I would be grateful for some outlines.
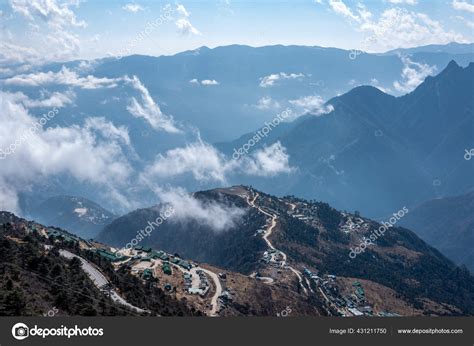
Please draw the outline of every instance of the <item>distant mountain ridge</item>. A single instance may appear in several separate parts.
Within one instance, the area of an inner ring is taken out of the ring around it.
[[[397,210],[403,205],[414,206],[425,200],[445,195],[462,194],[474,187],[474,168],[470,162],[463,159],[465,148],[471,148],[474,129],[474,106],[472,95],[474,88],[474,62],[463,68],[452,60],[445,69],[435,77],[429,77],[412,92],[400,97],[394,97],[370,86],[361,86],[326,102],[334,107],[334,111],[324,116],[307,116],[270,135],[258,143],[254,149],[280,141],[288,153],[290,166],[298,167],[290,182],[286,178],[262,179],[250,179],[242,176],[242,182],[260,187],[270,192],[282,195],[295,193],[310,199],[316,196],[342,209],[359,210],[368,215],[380,218]],[[229,155],[247,141],[249,134],[232,142],[222,143],[217,146]]]
[[[410,54],[423,52],[426,53],[444,53],[457,54],[474,53],[474,43],[462,43],[452,42],[444,45],[439,45],[435,44],[416,47],[410,48],[401,48],[388,51],[383,54]]]
[[[96,203],[85,198],[72,196],[56,196],[48,199],[30,211],[30,217],[45,225],[54,225],[65,229],[77,235],[86,239],[93,238],[108,224],[114,220],[116,216]]]

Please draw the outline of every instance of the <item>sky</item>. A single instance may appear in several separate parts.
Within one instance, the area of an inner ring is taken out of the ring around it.
[[[278,44],[319,46],[379,52],[401,47],[410,47],[429,44],[445,44],[451,42],[470,43],[474,41],[474,3],[470,0],[348,0],[236,1],[232,0],[171,2],[167,1],[61,0],[0,0],[0,13],[2,32],[0,44],[0,64],[38,63],[139,54],[158,56],[169,55],[203,46],[213,47],[232,44],[259,46]]]

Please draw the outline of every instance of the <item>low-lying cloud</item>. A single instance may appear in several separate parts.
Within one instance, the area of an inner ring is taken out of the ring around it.
[[[63,85],[77,87],[84,89],[113,88],[117,86],[117,83],[123,79],[119,78],[99,78],[92,75],[88,75],[84,77],[79,76],[77,72],[63,66],[60,71],[56,72],[51,71],[17,75],[5,80],[5,85],[11,85],[31,87],[37,87],[47,85]]]
[[[11,93],[10,96],[12,101],[23,104],[25,108],[54,108],[52,107],[61,108],[74,103],[75,97],[75,93],[71,91],[63,92],[55,92],[48,94],[43,93],[42,97],[39,99],[33,99],[21,92]]]
[[[178,129],[172,116],[164,114],[151,96],[148,90],[135,75],[131,78],[125,77],[125,81],[129,83],[135,89],[140,93],[140,101],[134,97],[131,98],[130,103],[127,107],[127,110],[135,117],[144,119],[156,130],[163,130],[170,133],[178,133],[182,132]]]
[[[223,184],[227,184],[230,177],[237,174],[254,176],[271,177],[279,174],[290,173],[295,170],[289,164],[289,157],[284,146],[279,142],[274,143],[270,146],[258,149],[246,156],[237,159],[229,159],[210,144],[199,140],[180,148],[176,148],[168,151],[164,154],[159,154],[153,163],[147,167],[142,175],[145,179],[152,180],[155,178],[174,178],[181,175],[190,175],[197,181],[206,183],[214,181]]]
[[[245,209],[227,205],[222,202],[214,201],[204,201],[193,196],[181,188],[174,188],[165,190],[160,188],[156,192],[161,201],[172,206],[174,210],[173,217],[169,218],[169,222],[176,222],[180,223],[197,222],[198,224],[206,226],[218,232],[228,230],[234,227],[237,223],[245,214]]]
[[[314,115],[319,116],[332,112],[335,108],[331,105],[326,105],[324,101],[320,96],[314,95],[307,96],[301,97],[300,98],[288,101],[291,104],[301,109],[299,114],[310,114]]]
[[[425,78],[435,73],[437,69],[436,66],[431,66],[427,64],[415,62],[411,60],[407,57],[400,57],[404,65],[402,71],[401,78],[402,76],[402,81],[396,81],[392,84],[396,90],[407,93],[412,91],[419,85],[423,82]]]
[[[18,200],[18,193],[32,185],[38,184],[54,176],[67,175],[81,182],[96,184],[111,194],[118,186],[123,186],[131,174],[132,170],[122,150],[128,141],[125,128],[118,128],[103,119],[90,118],[85,121],[85,126],[55,127],[38,126],[32,131],[32,126],[39,120],[31,115],[15,94],[0,91],[0,96],[3,102],[0,103],[0,149],[4,152],[8,150],[12,151],[11,155],[3,156],[0,162],[1,166],[0,175],[0,210],[19,211]],[[100,138],[97,133],[103,132],[116,135]],[[61,117],[60,110],[56,117]]]
[[[260,87],[267,88],[267,87],[271,87],[276,85],[278,81],[282,80],[295,79],[299,79],[304,77],[304,74],[300,73],[289,73],[282,72],[278,73],[265,76],[261,78],[260,79]]]

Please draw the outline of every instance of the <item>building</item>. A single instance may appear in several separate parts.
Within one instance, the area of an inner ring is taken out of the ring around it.
[[[142,276],[142,278],[146,280],[153,278],[153,274],[151,269],[147,268],[143,271]]]
[[[192,266],[188,261],[180,260],[179,260],[177,264],[182,267],[188,270],[189,270],[193,267]]]
[[[94,252],[103,258],[112,262],[115,262],[124,260],[124,256],[116,256],[115,254],[108,251],[104,249],[98,249]]]
[[[162,265],[162,269],[165,274],[168,275],[172,275],[172,271],[170,266],[169,263],[165,262]]]

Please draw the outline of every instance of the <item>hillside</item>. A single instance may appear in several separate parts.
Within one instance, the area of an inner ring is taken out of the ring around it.
[[[417,235],[429,244],[438,249],[455,263],[459,265],[465,264],[473,273],[474,269],[474,254],[472,250],[472,244],[474,244],[474,193],[472,192],[464,195],[448,197],[427,201],[413,209],[407,217],[401,220],[401,224],[417,233]]]
[[[35,222],[27,221],[7,212],[0,212],[0,251],[2,255],[0,262],[0,316],[37,316],[41,315],[94,316],[117,316],[121,315],[134,316],[143,314],[118,296],[115,291],[106,285],[101,286],[100,280],[94,281],[86,272],[81,260],[77,257],[65,257],[64,252],[81,254],[82,249],[91,244],[57,228],[47,228]],[[161,315],[195,315],[196,311],[187,307],[184,303],[164,294],[160,289],[147,287],[141,281],[136,281],[128,272],[114,274],[113,281],[120,289],[121,294],[125,295],[128,301],[146,306],[150,313]]]
[[[305,295],[318,288],[319,277],[330,275],[362,279],[394,291],[398,297],[413,309],[425,314],[474,314],[474,278],[465,270],[460,269],[436,250],[425,243],[409,230],[396,226],[391,228],[371,246],[353,259],[350,251],[381,226],[378,222],[346,212],[339,212],[323,202],[308,201],[292,197],[278,198],[247,187],[239,187],[206,191],[193,194],[200,200],[212,200],[242,208],[246,211],[241,222],[231,229],[219,234],[207,227],[189,222],[182,224],[167,220],[148,237],[143,240],[143,245],[155,248],[163,248],[172,253],[178,253],[182,256],[249,275],[266,277],[270,280],[287,282],[289,273],[299,280],[299,293]],[[116,246],[124,246],[136,231],[145,228],[147,217],[157,218],[159,208],[154,207],[129,214],[117,219],[100,234],[98,239]],[[137,218],[137,213],[148,216]]]
[[[15,217],[11,214],[0,213],[0,251],[2,255],[0,265],[0,316],[31,316],[48,314],[94,316],[92,315],[132,315],[133,312],[123,308],[104,297],[87,276],[81,269],[80,262],[74,259],[70,261],[60,256],[57,248],[53,248],[48,251],[44,248],[40,236],[36,233],[26,232],[30,225],[24,220]]]

